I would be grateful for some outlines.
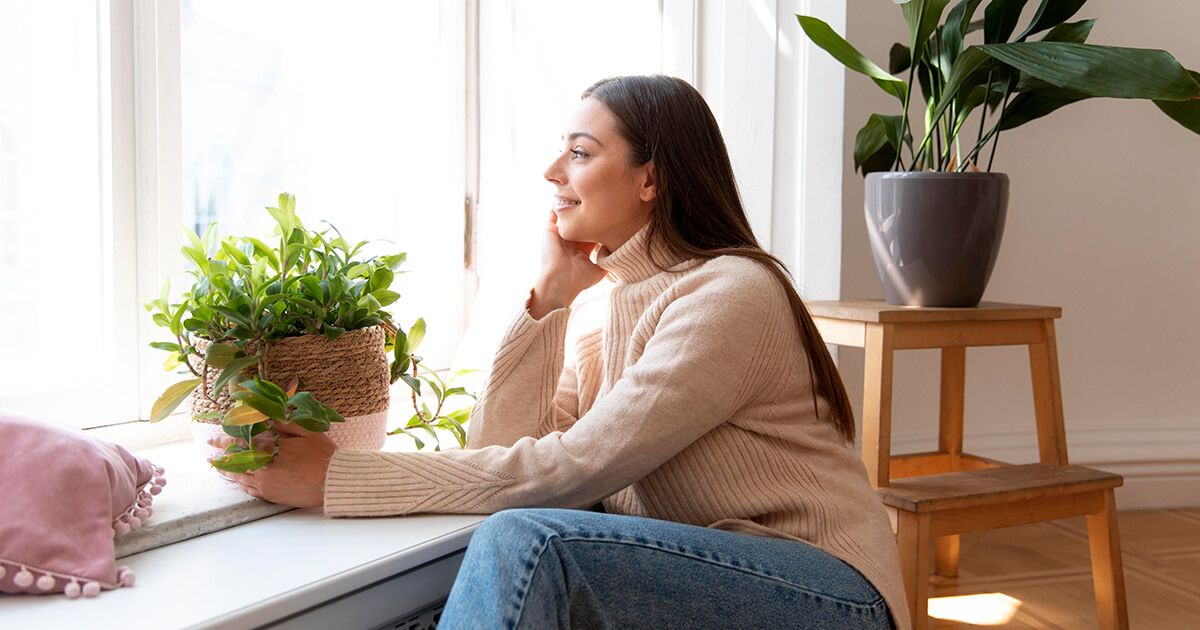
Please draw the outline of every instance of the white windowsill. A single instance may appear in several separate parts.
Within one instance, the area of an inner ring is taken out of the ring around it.
[[[118,441],[166,470],[167,485],[154,501],[154,514],[143,527],[118,540],[118,565],[128,565],[136,574],[137,586],[103,592],[94,599],[67,600],[64,596],[0,596],[0,615],[6,627],[169,628],[249,628],[279,623],[286,627],[320,627],[331,614],[348,623],[376,623],[388,615],[402,615],[443,598],[474,527],[486,517],[477,515],[433,515],[363,519],[329,519],[318,509],[295,510],[254,499],[213,472],[191,440],[189,426],[181,417],[157,425],[133,424],[94,430],[97,437]],[[411,442],[401,436],[390,438],[384,450],[412,450]]]

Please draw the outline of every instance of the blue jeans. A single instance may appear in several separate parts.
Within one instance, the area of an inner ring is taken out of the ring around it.
[[[474,534],[439,623],[440,630],[467,628],[691,628],[823,628],[892,629],[887,605],[876,590],[855,569],[827,553],[806,543],[734,533],[665,521],[576,510],[520,509],[499,512],[483,522]]]

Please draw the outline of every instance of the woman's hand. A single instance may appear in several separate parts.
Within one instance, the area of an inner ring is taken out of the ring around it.
[[[310,432],[293,424],[273,423],[274,431],[279,434],[279,452],[274,462],[264,468],[240,474],[217,470],[221,475],[235,482],[252,496],[274,503],[297,507],[317,507],[323,505],[326,471],[336,447],[326,434]],[[210,439],[209,444],[222,449],[238,441],[230,436]]]
[[[536,320],[553,310],[569,305],[579,293],[601,281],[608,272],[590,261],[590,255],[600,245],[593,243],[567,241],[560,236],[557,226],[557,215],[552,212],[546,226],[543,242],[542,269],[533,290],[529,306],[530,315]]]

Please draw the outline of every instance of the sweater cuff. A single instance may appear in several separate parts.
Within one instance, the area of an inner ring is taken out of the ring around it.
[[[501,348],[510,345],[523,345],[518,341],[527,336],[543,339],[547,356],[559,356],[565,344],[565,339],[570,313],[570,307],[562,307],[548,313],[540,319],[534,319],[527,309],[521,309],[505,333]]]

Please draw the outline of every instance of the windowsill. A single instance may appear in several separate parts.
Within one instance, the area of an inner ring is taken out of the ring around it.
[[[132,423],[94,429],[89,432],[93,436],[121,444],[138,455],[165,469],[167,484],[155,498],[153,506],[154,513],[141,528],[132,531],[116,540],[116,558],[121,558],[286,512],[293,508],[263,501],[248,495],[233,483],[220,476],[205,460],[206,452],[192,441],[189,422],[181,415],[156,424]],[[382,451],[414,451],[411,440],[403,436],[389,436]]]
[[[133,424],[94,430],[97,438],[117,440],[166,470],[168,484],[154,500],[154,514],[143,527],[118,540],[118,564],[128,565],[137,576],[137,585],[73,601],[61,596],[0,596],[0,615],[6,627],[173,628],[243,628],[278,624],[282,627],[376,626],[398,614],[419,610],[444,598],[474,527],[486,517],[478,515],[428,515],[363,519],[329,519],[318,509],[295,510],[254,499],[215,473],[192,442],[187,421],[175,417],[157,425]],[[390,437],[383,450],[412,450],[411,441],[401,436]]]

